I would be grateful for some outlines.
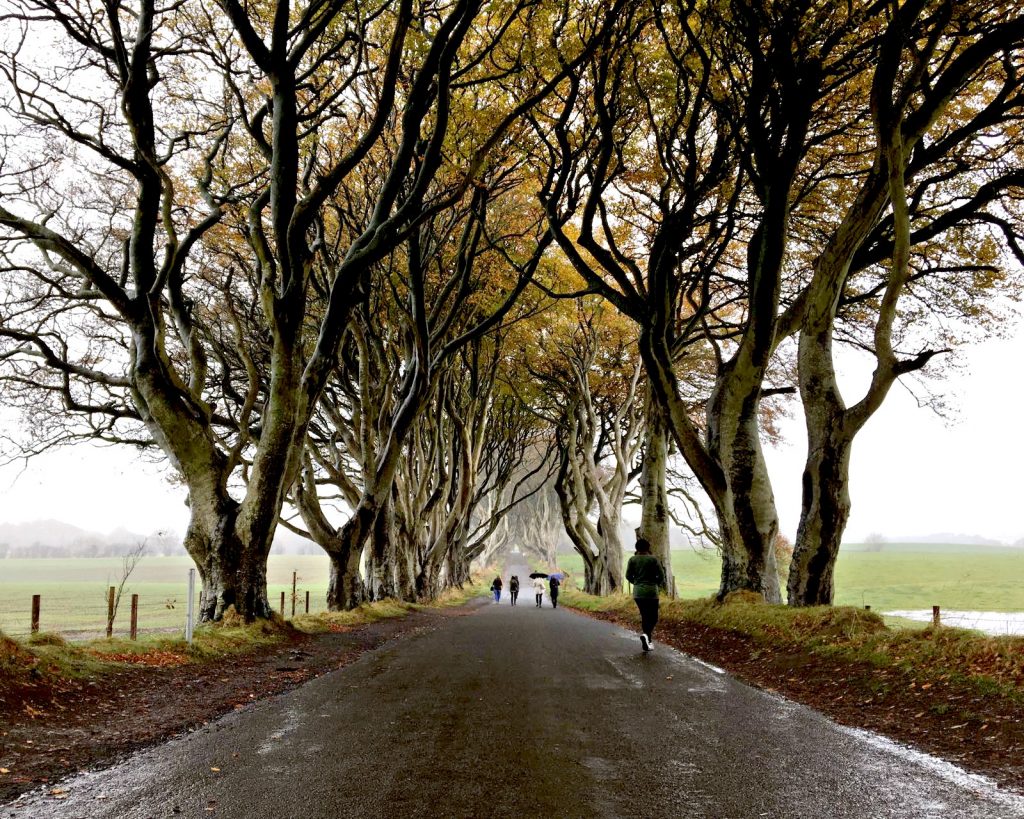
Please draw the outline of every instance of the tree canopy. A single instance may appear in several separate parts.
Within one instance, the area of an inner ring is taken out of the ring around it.
[[[604,593],[622,588],[622,506],[639,500],[642,532],[667,565],[669,525],[685,503],[693,532],[722,550],[721,596],[742,588],[781,601],[775,557],[779,518],[763,451],[783,401],[802,402],[808,443],[800,522],[786,588],[793,606],[832,602],[832,571],[850,509],[849,460],[856,436],[900,377],[935,372],[958,345],[988,334],[1021,293],[1024,17],[1010,0],[852,2],[840,7],[823,0],[606,0],[586,5],[535,0],[418,0],[178,3],[9,0],[1,17],[0,402],[22,409],[27,424],[14,455],[95,439],[131,445],[166,460],[188,492],[190,523],[183,542],[201,572],[203,618],[217,619],[232,605],[248,619],[267,616],[266,561],[278,525],[306,534],[331,556],[330,606],[344,609],[372,596],[430,597],[468,577],[470,563],[514,544],[552,561],[555,522],[585,562],[587,589]],[[833,351],[849,345],[872,357],[875,373],[862,396],[840,394]]]

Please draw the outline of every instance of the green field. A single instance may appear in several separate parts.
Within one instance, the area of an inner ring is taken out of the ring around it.
[[[837,568],[837,605],[871,605],[874,610],[925,609],[937,604],[949,610],[1024,611],[1024,550],[921,544],[890,544],[881,553],[852,550],[841,554]],[[120,578],[121,559],[0,559],[0,629],[15,636],[29,633],[32,594],[41,594],[41,629],[77,636],[94,636],[105,629],[106,588]],[[143,630],[184,628],[189,558],[144,558],[127,584],[114,630],[127,633],[130,593],[140,594],[139,627]],[[269,566],[269,593],[273,607],[278,608],[282,590],[290,595],[292,571],[298,572],[299,610],[303,610],[306,590],[310,592],[311,612],[325,610],[328,562],[325,556],[271,555]],[[685,598],[710,597],[718,588],[719,560],[714,553],[685,550],[672,552],[679,593]],[[582,578],[582,561],[573,554],[560,556],[561,567]]]
[[[869,606],[878,611],[901,609],[926,609],[934,605],[953,610],[1024,611],[1024,550],[934,544],[889,544],[880,552],[856,551],[841,552],[836,569],[836,605]],[[720,563],[715,552],[673,551],[673,567],[680,596],[686,598],[708,597],[718,590]],[[577,579],[582,577],[582,559],[574,554],[560,556],[561,568],[570,571]]]
[[[0,630],[12,635],[23,635],[29,633],[32,595],[41,594],[41,629],[77,636],[92,636],[105,630],[107,587],[119,581],[122,568],[121,558],[0,559]],[[139,593],[139,630],[183,628],[186,614],[188,569],[194,565],[188,557],[144,557],[126,584],[115,625],[115,632],[126,633],[129,626],[130,594]],[[268,568],[268,581],[271,604],[278,609],[282,590],[287,593],[289,612],[292,571],[298,572],[299,612],[305,609],[305,591],[310,591],[310,611],[324,611],[328,577],[327,555],[271,555]],[[199,586],[197,577],[195,597],[198,604]]]

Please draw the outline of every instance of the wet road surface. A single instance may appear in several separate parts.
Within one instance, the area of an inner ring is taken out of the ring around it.
[[[80,775],[55,787],[59,794],[33,793],[0,809],[0,817],[224,817],[290,819],[361,817],[706,817],[713,819],[757,817],[924,817],[996,819],[1024,816],[1024,799],[945,763],[896,746],[873,735],[841,728],[813,711],[738,683],[722,672],[660,645],[645,656],[634,633],[560,609],[536,608],[526,580],[517,606],[486,604],[480,611],[386,646],[298,689],[228,716],[202,730],[138,754],[106,771]]]

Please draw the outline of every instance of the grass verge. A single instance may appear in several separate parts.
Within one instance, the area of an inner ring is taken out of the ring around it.
[[[97,677],[134,665],[167,666],[205,662],[253,651],[305,635],[347,630],[379,621],[406,616],[411,612],[427,608],[459,606],[487,591],[482,583],[474,582],[463,589],[451,589],[429,604],[415,604],[389,599],[361,605],[350,611],[299,615],[288,621],[275,613],[271,619],[245,625],[232,611],[220,622],[197,627],[191,646],[179,635],[144,635],[134,641],[123,638],[101,639],[71,643],[56,633],[41,633],[24,640],[13,639],[0,632],[0,687],[45,685],[63,681]]]
[[[1024,704],[1024,637],[990,637],[972,631],[948,627],[916,629],[892,628],[876,613],[849,607],[816,607],[800,609],[765,605],[759,596],[739,593],[718,604],[714,599],[692,600],[662,600],[659,630],[671,630],[674,625],[703,627],[708,630],[707,639],[713,640],[716,631],[745,637],[755,652],[759,650],[811,655],[855,666],[871,666],[878,686],[884,689],[890,676],[904,684],[908,678],[917,686],[952,685],[979,695],[1004,697]],[[564,602],[571,607],[631,623],[640,623],[633,600],[623,594],[599,598],[572,589],[563,593]]]

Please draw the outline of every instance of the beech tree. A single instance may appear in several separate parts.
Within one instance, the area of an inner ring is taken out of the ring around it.
[[[282,0],[259,14],[235,0],[210,8],[186,3],[163,8],[150,1],[71,7],[42,0],[23,0],[6,19],[21,30],[3,56],[10,109],[19,123],[61,149],[77,147],[98,170],[101,219],[82,219],[71,184],[53,162],[7,161],[0,208],[8,269],[25,278],[27,291],[44,288],[38,311],[100,310],[122,338],[128,358],[110,386],[128,392],[132,409],[188,487],[191,518],[184,544],[200,569],[202,618],[211,620],[233,605],[248,619],[267,615],[265,563],[284,498],[298,474],[306,431],[321,392],[333,369],[352,308],[363,298],[370,271],[429,216],[461,200],[484,168],[486,155],[595,43],[604,18],[567,30],[565,17],[528,3],[483,9],[475,0],[446,5],[383,2],[369,7],[340,0],[295,4]],[[212,375],[197,308],[235,272],[225,263],[211,289],[195,277],[195,255],[218,222],[239,231],[257,286],[259,328],[269,349],[264,384],[248,383],[237,429],[206,392]],[[2,334],[64,377],[101,384],[111,376],[81,361],[70,344],[65,357],[33,314],[20,309],[5,314]],[[335,238],[325,205],[343,190],[367,200],[366,217]],[[508,36],[567,48],[562,62],[511,60],[495,45]],[[461,95],[487,106],[487,119],[450,150],[451,114]],[[55,67],[39,67],[22,44],[39,30],[54,34],[68,56]],[[327,264],[325,309],[314,323],[307,318],[312,271]],[[232,486],[241,459],[247,464],[244,488]],[[440,187],[433,184],[441,167],[457,166]],[[495,78],[490,96],[481,92],[486,77]],[[334,243],[337,251],[328,259],[322,251]]]
[[[481,559],[486,564],[490,553],[517,547],[523,553],[534,558],[543,566],[554,568],[558,566],[557,551],[560,538],[564,536],[559,501],[554,486],[551,468],[556,462],[551,457],[549,468],[538,472],[526,485],[523,500],[513,508],[498,526]],[[534,449],[527,452],[521,470],[523,475],[534,473],[539,463],[539,459],[547,452]]]
[[[851,120],[843,141],[859,149],[847,151],[846,190],[838,197],[831,191],[833,224],[812,251],[813,276],[799,303],[799,384],[806,420],[808,455],[804,472],[801,516],[788,582],[790,605],[831,604],[834,591],[834,566],[850,511],[849,466],[854,438],[882,404],[896,380],[925,366],[961,334],[950,330],[960,324],[980,330],[986,316],[986,303],[1020,284],[1022,219],[1019,203],[1021,142],[1015,126],[1023,111],[1020,79],[1024,49],[1024,19],[1008,4],[996,2],[947,3],[918,0],[895,9],[873,51],[873,75],[850,113],[869,113],[861,123]],[[874,375],[862,396],[848,407],[840,391],[833,356],[835,338],[861,344],[875,359]],[[920,345],[914,353],[900,350],[913,344]],[[939,316],[929,329],[928,316]],[[928,347],[929,336],[941,345]],[[920,307],[906,306],[912,298]]]
[[[584,563],[584,586],[587,593],[604,594],[623,590],[623,546],[619,532],[627,490],[640,473],[639,455],[644,439],[642,366],[635,352],[635,340],[615,314],[583,303],[575,306],[576,320],[566,320],[562,327],[553,327],[540,345],[541,357],[526,365],[543,390],[543,403],[536,406],[554,429],[559,464],[554,485],[566,534]]]
[[[680,451],[714,506],[723,555],[721,597],[735,589],[753,589],[770,601],[780,600],[773,555],[779,522],[762,448],[766,397],[794,388],[786,382],[780,345],[800,333],[800,394],[809,410],[810,461],[804,479],[806,537],[799,537],[791,582],[814,561],[828,589],[837,531],[845,524],[848,443],[900,374],[922,367],[936,351],[898,356],[892,334],[899,294],[950,272],[951,254],[937,251],[939,234],[966,236],[959,226],[982,223],[1013,246],[1017,241],[999,194],[1016,184],[1015,173],[997,170],[1015,100],[1017,19],[1005,4],[911,4],[898,12],[885,3],[857,4],[838,10],[829,3],[793,2],[770,5],[737,1],[717,8],[665,2],[620,19],[613,46],[599,53],[538,130],[549,130],[547,170],[559,180],[544,204],[560,247],[586,283],[639,325],[643,363]],[[868,399],[845,415],[834,382],[828,344],[837,318],[881,358]],[[910,274],[898,230],[881,218],[891,197],[891,154],[895,143],[907,173],[925,175],[906,200],[920,227],[914,239],[933,242]],[[704,401],[704,418],[695,420],[682,367],[692,352],[709,348],[717,358],[717,372]],[[984,128],[999,145],[979,162],[958,146]],[[944,111],[956,112],[932,145],[918,140]],[[955,263],[961,282],[987,268]],[[863,144],[864,126],[878,133],[877,152]],[[878,127],[880,112],[899,124]],[[886,88],[885,105],[870,89]]]
[[[403,456],[406,439],[428,404],[440,380],[453,366],[466,372],[471,381],[481,376],[478,344],[488,333],[496,356],[503,322],[518,320],[520,312],[531,310],[529,302],[521,298],[549,243],[535,221],[524,221],[518,216],[519,161],[493,155],[487,175],[478,181],[469,203],[448,208],[424,220],[383,263],[372,287],[371,302],[351,334],[351,354],[337,374],[337,390],[329,382],[321,399],[320,423],[306,441],[315,450],[293,495],[308,533],[332,557],[328,601],[330,608],[347,608],[359,602],[362,592],[359,567],[365,545],[388,498]],[[468,402],[466,418],[454,413],[450,402],[443,407],[451,416],[463,455],[469,459],[457,473],[462,494],[441,543],[455,537],[455,528],[467,524],[476,487],[476,473],[487,419],[473,417],[492,410],[489,385],[481,400]],[[317,485],[337,484],[351,510],[340,527],[330,523],[317,497]],[[352,478],[336,464],[340,457],[358,465]],[[442,545],[437,545],[429,565],[434,573]],[[419,595],[432,594],[436,586],[432,579]],[[470,423],[476,424],[472,435],[457,427]],[[484,383],[494,384],[494,366]],[[469,360],[462,354],[477,351]]]
[[[762,116],[776,87],[750,62],[763,46],[781,55],[800,50],[781,10],[773,28],[756,18],[756,9],[738,3],[733,15],[721,18],[712,8],[697,15],[689,4],[657,4],[648,12],[620,18],[614,47],[601,52],[588,66],[588,79],[574,84],[553,124],[547,166],[559,183],[544,204],[560,247],[586,282],[640,327],[639,349],[656,398],[679,449],[715,507],[723,552],[721,595],[740,588],[753,589],[773,601],[780,599],[771,548],[779,523],[757,432],[762,396],[776,342],[774,324],[779,303],[782,257],[774,226],[788,213],[789,191],[806,129]],[[679,366],[690,350],[709,343],[717,356],[717,376],[706,403],[704,426],[695,422]],[[752,198],[751,144],[741,141],[746,126],[762,142],[757,155],[763,164],[761,199],[771,207],[748,218],[742,211]],[[758,77],[733,117],[720,84]],[[800,71],[791,66],[791,97],[814,99]],[[744,260],[737,248],[741,241],[750,248]],[[729,78],[732,72],[750,71],[740,79]]]

